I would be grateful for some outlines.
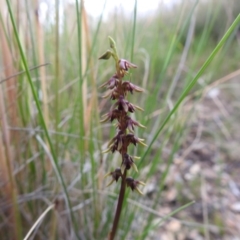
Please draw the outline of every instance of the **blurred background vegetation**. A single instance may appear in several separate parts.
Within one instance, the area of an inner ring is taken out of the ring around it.
[[[240,97],[239,93],[240,59],[240,29],[239,20],[226,42],[210,64],[204,65],[206,60],[240,12],[239,0],[180,1],[168,7],[161,3],[154,11],[138,14],[138,0],[130,13],[119,7],[104,15],[108,2],[102,5],[102,15],[94,17],[88,14],[82,2],[43,1],[48,5],[47,16],[42,20],[40,2],[27,0],[21,1],[8,1],[0,0],[0,74],[0,240],[23,239],[32,227],[31,235],[25,239],[106,239],[112,225],[119,184],[106,188],[108,181],[102,177],[121,163],[118,154],[101,154],[116,131],[111,123],[99,124],[100,118],[110,107],[109,101],[102,98],[103,92],[98,87],[114,73],[114,61],[98,61],[98,57],[109,47],[108,40],[109,35],[115,39],[121,57],[135,63],[139,68],[130,72],[128,79],[146,90],[143,95],[130,95],[130,101],[145,109],[144,113],[136,112],[132,116],[148,128],[137,130],[137,135],[145,139],[150,148],[146,149],[139,147],[131,149],[132,154],[142,157],[137,163],[139,173],[130,173],[146,183],[143,196],[128,191],[121,220],[117,239],[227,239],[239,239],[240,233],[240,174],[239,147],[240,135],[239,120]],[[203,65],[207,68],[187,95],[183,93]],[[161,130],[162,123],[182,95],[186,97]]]

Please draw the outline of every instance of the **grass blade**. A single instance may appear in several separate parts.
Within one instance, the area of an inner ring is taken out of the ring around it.
[[[167,116],[160,127],[157,131],[150,143],[147,149],[142,157],[140,162],[139,163],[139,167],[149,152],[153,144],[156,140],[162,130],[168,122],[173,114],[176,112],[179,106],[196,83],[199,78],[203,73],[212,61],[216,55],[230,36],[234,31],[239,24],[240,22],[240,14],[239,14],[228,30],[217,45],[205,62],[202,66],[201,68],[193,79],[188,85],[185,89],[180,97],[171,111]]]

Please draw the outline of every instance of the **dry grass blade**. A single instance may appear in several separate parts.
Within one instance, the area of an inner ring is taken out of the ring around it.
[[[20,75],[21,74],[25,73],[27,71],[19,71],[21,72],[17,72],[17,73],[10,76],[1,80],[0,79],[0,84],[10,79]],[[31,68],[29,68],[29,71],[35,70],[35,69],[46,66],[50,65],[50,63],[45,63]]]
[[[53,209],[55,206],[55,204],[50,205],[42,214],[41,214],[37,220],[33,225],[27,234],[24,238],[24,240],[28,240],[30,236],[34,230],[37,226],[39,223],[40,225],[40,223],[49,211]]]
[[[4,187],[4,193],[8,201],[12,203],[12,207],[9,210],[8,214],[10,217],[10,221],[14,223],[14,231],[15,239],[17,239],[19,235],[20,237],[21,235],[21,228],[19,224],[19,214],[17,202],[17,195],[18,189],[17,191],[15,179],[13,175],[13,166],[12,168],[13,163],[11,145],[10,132],[9,134],[8,124],[4,103],[4,99],[2,90],[2,86],[0,84],[0,110],[1,122],[0,127],[1,125],[0,131],[1,135],[0,142],[0,165],[2,173],[1,176],[1,181],[5,182],[6,183]]]

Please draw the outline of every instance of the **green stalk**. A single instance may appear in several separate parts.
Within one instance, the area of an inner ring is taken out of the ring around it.
[[[84,189],[86,182],[84,178],[84,174],[83,170],[85,157],[85,147],[84,138],[85,134],[84,123],[84,108],[82,92],[83,90],[83,83],[84,77],[83,79],[82,64],[82,18],[83,0],[82,2],[81,0],[80,7],[79,6],[78,0],[76,0],[75,4],[76,4],[77,27],[78,39],[77,38],[78,43],[78,57],[79,61],[78,63],[79,69],[78,67],[79,75],[79,87],[78,91],[79,91],[76,105],[75,105],[79,112],[79,128],[80,132],[79,145],[80,165],[81,181],[81,185],[82,189]],[[85,222],[86,227],[89,226],[87,222],[87,217],[85,213],[85,212],[84,208],[82,211],[84,219],[84,224]],[[86,233],[90,232],[90,229],[84,231],[88,232]]]
[[[79,64],[78,62],[79,70],[78,68],[79,74],[79,101],[78,99],[79,105],[80,116],[79,120],[80,136],[83,136],[79,138],[79,145],[80,153],[82,157],[83,160],[84,156],[84,141],[82,137],[84,137],[85,133],[84,128],[84,115],[83,108],[82,89],[83,80],[82,73],[82,60],[81,62],[82,54],[82,49],[81,51],[82,43],[82,33],[81,20],[80,16],[82,16],[82,5],[83,3],[81,1],[80,12],[79,11],[79,7],[78,0],[76,0],[76,7],[77,23],[78,41],[78,52]],[[83,175],[83,164],[79,164],[81,165],[81,172]]]
[[[58,130],[59,116],[59,80],[60,76],[59,71],[59,0],[56,0],[55,3],[55,14],[56,18],[55,35],[55,82],[54,86],[55,92],[55,128],[56,132]],[[59,139],[58,135],[56,135],[55,146],[56,155],[58,155],[58,143]]]
[[[29,8],[32,7],[30,8],[34,7],[32,6],[29,7],[29,4],[27,0],[25,0],[25,5],[26,9],[27,19],[29,25],[30,39],[32,47],[32,55],[34,66],[37,66],[37,57],[35,48],[35,44],[33,31],[31,18],[30,15],[30,10]],[[36,83],[37,89],[37,94],[39,94],[40,86],[40,82],[39,79]],[[35,78],[38,79],[39,75],[37,70],[35,73]]]
[[[134,18],[132,31],[132,35],[131,50],[131,62],[133,62],[134,52],[135,35],[136,31],[136,27],[137,11],[137,0],[135,0],[134,11]]]

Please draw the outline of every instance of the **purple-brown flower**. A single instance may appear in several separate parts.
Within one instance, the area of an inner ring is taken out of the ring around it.
[[[106,114],[104,116],[103,114],[103,119],[101,120],[102,124],[104,122],[106,122],[110,120],[111,122],[116,119],[119,120],[119,119],[121,115],[121,111],[117,110],[119,109],[115,109],[113,110],[112,110]]]
[[[135,147],[137,143],[142,145],[144,146],[148,146],[144,143],[142,142],[145,140],[137,137],[133,134],[126,134],[124,138],[125,143],[128,145],[131,143],[135,145]]]
[[[144,194],[139,190],[138,186],[141,185],[145,186],[145,183],[141,182],[142,181],[135,180],[131,177],[127,177],[126,180],[126,182],[127,186],[131,188],[133,192],[135,190],[142,195]]]
[[[139,92],[143,92],[144,90],[141,88],[135,85],[128,81],[124,81],[122,84],[122,89],[125,93],[127,92],[131,92],[129,93],[133,94],[133,91]]]
[[[136,172],[138,172],[137,168],[131,156],[126,153],[122,155],[124,156],[123,157],[122,166],[123,166],[128,170],[133,167]]]
[[[124,97],[124,96],[121,95],[113,106],[113,108],[117,107],[119,111],[124,110],[126,113],[129,112],[133,113],[135,110],[135,109],[142,110],[143,110],[143,109],[135,105],[128,102]]]
[[[108,89],[112,89],[118,85],[119,79],[118,79],[116,74],[114,75],[106,82],[100,86],[100,88],[108,86],[107,87]]]
[[[122,173],[120,168],[116,168],[113,172],[108,173],[103,177],[111,176],[112,178],[111,182],[108,184],[107,185],[107,186],[111,185],[115,180],[117,182],[118,181],[121,176],[122,178]]]
[[[134,128],[134,126],[138,126],[144,128],[146,127],[144,126],[138,122],[132,119],[131,117],[127,116],[126,116],[124,120],[125,120],[125,124],[126,124],[128,129],[129,129],[130,132],[133,132]]]
[[[115,152],[116,150],[120,152],[121,152],[121,151],[123,144],[123,140],[125,136],[124,132],[120,131],[119,131],[115,137],[108,143],[109,148],[104,152],[106,152],[110,151]]]
[[[129,68],[136,68],[138,67],[134,64],[124,59],[120,59],[119,62],[119,66],[120,70],[128,71]]]
[[[115,137],[108,143],[108,149],[105,150],[104,153],[111,151],[112,152],[118,151],[121,153],[126,153],[128,147],[131,143],[136,146],[137,143],[142,145],[143,146],[147,146],[144,142],[143,143],[144,139],[138,138],[133,134],[126,134],[122,131],[119,131]]]

